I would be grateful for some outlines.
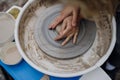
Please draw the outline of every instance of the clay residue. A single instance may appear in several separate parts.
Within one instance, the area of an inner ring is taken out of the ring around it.
[[[64,74],[69,73],[74,73],[82,71],[91,67],[95,65],[101,58],[101,57],[105,55],[107,50],[108,50],[111,40],[111,24],[105,27],[102,25],[103,23],[110,24],[105,22],[104,22],[102,18],[104,18],[104,15],[103,17],[99,17],[100,19],[101,20],[96,19],[97,31],[95,40],[91,48],[84,54],[83,55],[73,59],[67,60],[61,60],[50,57],[43,53],[38,46],[34,38],[34,31],[35,25],[40,15],[47,7],[43,5],[39,2],[39,3],[35,1],[29,6],[23,15],[23,16],[20,22],[19,29],[19,35],[20,43],[22,47],[23,51],[24,49],[25,54],[29,59],[30,60],[36,65],[45,70],[52,72],[61,74],[64,73]],[[109,21],[107,15],[106,16],[106,17],[109,23]]]
[[[50,79],[48,75],[44,75],[42,78],[42,79],[39,80],[50,80]]]
[[[0,44],[4,44],[6,42],[11,40],[14,34],[14,32],[13,34],[14,30],[15,24],[14,26],[15,22],[14,20],[11,16],[7,15],[9,14],[1,13],[0,18]]]
[[[5,11],[6,11],[11,7],[14,5],[16,5],[21,7],[25,6],[23,5],[29,0],[0,0],[0,12]]]
[[[5,64],[12,65],[16,64],[21,61],[22,58],[19,53],[16,46],[12,43],[9,43],[3,47],[1,51],[2,51],[1,57],[2,55],[1,59]]]

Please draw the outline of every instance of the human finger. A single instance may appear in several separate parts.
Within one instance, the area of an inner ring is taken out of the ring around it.
[[[76,44],[77,40],[77,39],[79,32],[77,31],[74,35],[73,40],[73,44]]]
[[[68,12],[67,14],[66,11],[62,11],[60,15],[55,19],[49,27],[49,29],[53,29],[57,27],[56,26],[60,23],[68,16],[69,16]]]
[[[65,20],[64,19],[60,32],[61,35],[65,29],[67,25],[67,21]]]
[[[49,27],[49,29],[53,29],[57,27],[58,24],[62,22],[63,19],[60,14],[59,16],[55,18],[55,19],[51,24]]]
[[[78,14],[78,10],[73,10],[73,17],[72,22],[72,26],[76,26],[77,22]]]
[[[70,34],[62,43],[61,45],[63,46],[72,38],[73,34]]]
[[[67,25],[65,30],[63,31],[63,35],[66,35],[71,32],[72,27],[71,20],[67,20]]]
[[[61,34],[59,34],[55,39],[55,41],[59,40],[65,37],[65,35]]]

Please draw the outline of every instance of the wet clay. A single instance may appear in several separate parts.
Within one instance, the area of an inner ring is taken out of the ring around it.
[[[38,14],[41,14],[47,7],[43,5],[39,2],[34,1],[27,9],[24,13],[20,22],[19,29],[19,33],[20,45],[22,46],[22,50],[23,50],[26,56],[30,61],[40,68],[45,70],[48,71],[55,73],[63,74],[75,73],[88,69],[96,64],[106,53],[109,47],[111,40],[111,26],[109,16],[106,14],[100,13],[100,15],[96,17],[95,16],[97,30],[95,40],[93,44],[89,50],[83,55],[75,58],[74,59],[66,60],[61,60],[54,58],[51,57],[45,54],[44,53],[38,46],[38,45],[35,40],[34,35],[34,30],[36,23],[38,19],[41,15]],[[106,27],[104,26],[102,25],[106,25]],[[107,21],[107,22],[105,21],[106,19]]]

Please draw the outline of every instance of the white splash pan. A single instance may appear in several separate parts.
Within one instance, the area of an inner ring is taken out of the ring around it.
[[[94,70],[99,67],[107,60],[111,53],[115,45],[116,39],[116,22],[114,17],[113,16],[112,23],[112,27],[113,25],[112,30],[112,38],[109,49],[107,51],[105,55],[93,66],[83,71],[82,71],[75,73],[64,74],[51,72],[41,68],[34,64],[25,54],[25,53],[22,48],[20,43],[19,36],[19,29],[20,21],[22,17],[24,12],[30,4],[34,2],[34,0],[29,0],[27,4],[25,5],[20,13],[18,18],[16,22],[15,36],[16,44],[17,42],[17,47],[20,53],[26,62],[32,66],[34,68],[39,71],[52,76],[61,77],[73,77],[82,75]]]

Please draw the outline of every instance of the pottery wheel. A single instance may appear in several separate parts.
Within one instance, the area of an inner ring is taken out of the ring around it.
[[[74,58],[81,55],[85,53],[89,50],[93,43],[95,39],[96,33],[96,27],[95,23],[90,21],[84,20],[80,21],[79,28],[80,26],[80,31],[78,36],[77,43],[75,44],[72,43],[72,40],[69,41],[65,46],[61,46],[61,44],[63,40],[59,41],[54,41],[54,39],[58,34],[56,30],[49,30],[48,27],[54,20],[59,14],[62,9],[62,6],[58,5],[52,7],[50,7],[45,10],[45,12],[41,13],[41,17],[39,17],[39,19],[35,27],[35,31],[34,33],[35,39],[38,45],[43,52],[52,57],[62,59],[69,59]]]

